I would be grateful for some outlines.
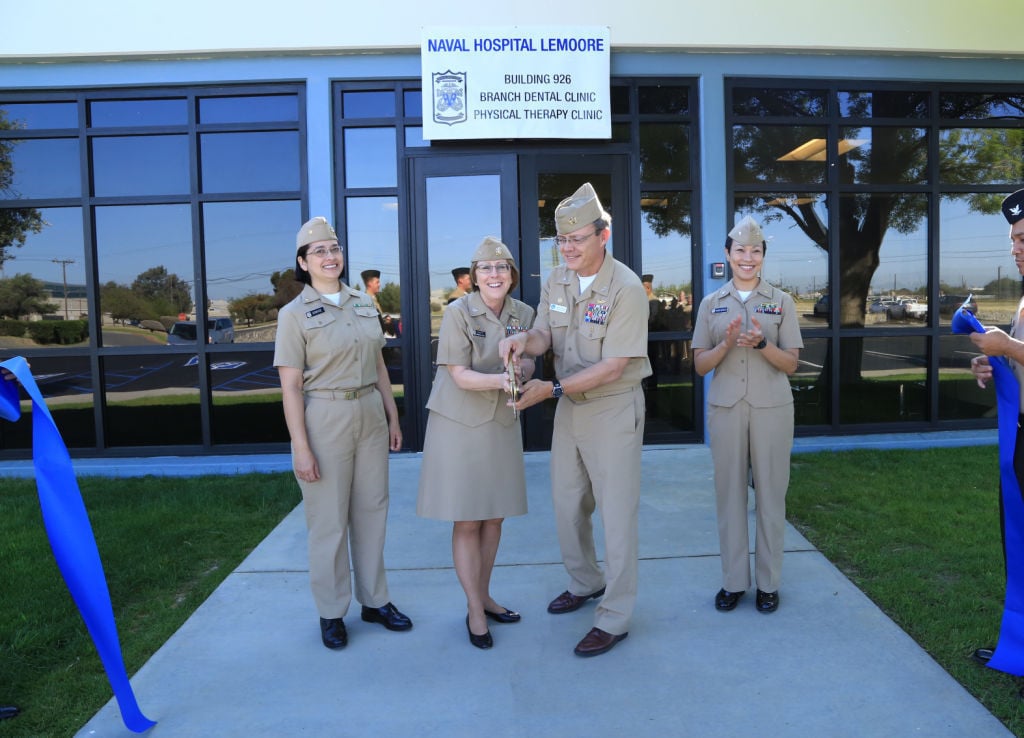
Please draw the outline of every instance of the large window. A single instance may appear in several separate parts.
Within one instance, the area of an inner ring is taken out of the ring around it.
[[[83,453],[143,447],[243,447],[252,443],[288,442],[280,409],[267,413],[267,403],[281,403],[276,374],[270,366],[276,309],[296,293],[292,279],[294,233],[304,214],[304,89],[296,85],[0,93],[0,355],[26,355],[69,446]],[[30,438],[19,426],[0,425],[0,455],[30,448]]]
[[[999,211],[1000,200],[1024,178],[1024,96],[1019,91],[918,84],[823,82],[732,80],[727,82],[729,167],[735,218],[749,213],[762,222],[769,240],[764,277],[794,295],[807,349],[793,382],[798,424],[804,431],[839,430],[965,426],[989,413],[992,403],[972,383],[967,362],[975,352],[967,339],[950,335],[950,316],[969,296],[983,324],[1007,324],[1015,311],[1022,284],[1009,255],[1006,224]]]

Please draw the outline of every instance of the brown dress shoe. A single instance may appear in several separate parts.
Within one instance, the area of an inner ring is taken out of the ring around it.
[[[574,650],[576,655],[584,657],[596,656],[605,653],[610,650],[620,641],[624,639],[628,636],[628,632],[618,635],[614,635],[595,627],[588,632],[588,633],[577,645]]]
[[[568,591],[564,592],[549,603],[547,611],[552,614],[562,614],[572,612],[578,609],[589,600],[598,598],[604,595],[605,591],[604,587],[589,595],[579,596],[575,595]]]

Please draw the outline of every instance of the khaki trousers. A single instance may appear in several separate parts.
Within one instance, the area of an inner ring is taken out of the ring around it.
[[[322,618],[341,618],[347,613],[352,597],[351,565],[354,570],[356,599],[364,606],[380,607],[389,601],[383,555],[389,499],[388,476],[389,434],[381,397],[376,390],[360,398],[351,400],[306,398],[306,425],[310,444],[319,466],[320,480],[312,483],[299,480],[306,515],[311,589],[318,612]]]
[[[792,404],[766,408],[751,407],[744,399],[732,407],[708,406],[709,436],[714,468],[717,512],[723,580],[722,587],[731,592],[742,592],[750,588],[748,513],[748,488],[751,475],[754,483],[756,513],[755,578],[757,588],[767,592],[776,592],[780,586],[785,530],[785,498],[788,488],[794,425],[794,410]]]
[[[577,595],[588,595],[606,586],[606,593],[597,607],[594,626],[614,635],[627,633],[636,598],[638,571],[638,511],[640,488],[640,464],[645,415],[643,390],[638,386],[622,394],[574,404],[569,397],[560,398],[555,412],[551,459],[552,491],[557,530],[564,564],[570,577],[569,591]],[[599,509],[605,534],[605,572],[598,566],[591,518],[595,508]]]

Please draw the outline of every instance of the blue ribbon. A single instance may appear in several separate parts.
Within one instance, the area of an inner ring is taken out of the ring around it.
[[[1024,502],[1014,468],[1014,457],[1020,408],[1020,388],[1014,372],[1004,357],[989,357],[997,399],[1000,480],[1004,520],[1004,539],[1006,570],[1006,586],[1003,615],[997,647],[988,667],[1019,676],[1024,675]],[[951,322],[952,332],[958,334],[986,331],[973,314],[961,307],[955,312]]]
[[[156,724],[142,714],[128,679],[121,652],[108,588],[98,550],[67,449],[25,360],[20,356],[0,363],[16,377],[32,400],[33,463],[43,520],[57,564],[95,644],[127,728],[136,733],[144,732]],[[18,390],[14,382],[0,379],[0,418],[14,422],[21,416]]]

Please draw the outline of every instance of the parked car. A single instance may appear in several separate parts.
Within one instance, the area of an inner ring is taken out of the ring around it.
[[[939,311],[940,315],[952,315],[968,298],[968,296],[960,295],[939,295]],[[977,303],[972,299],[967,305],[966,310],[972,313],[977,313]]]
[[[900,301],[904,309],[907,317],[911,319],[922,320],[926,320],[928,315],[928,304],[920,302],[915,298],[904,298]]]
[[[829,294],[824,294],[814,303],[813,312],[814,317],[827,318],[830,310],[830,298]]]
[[[867,312],[876,314],[885,313],[887,320],[898,320],[905,319],[907,312],[903,305],[891,298],[874,299],[868,306]]]
[[[207,325],[208,343],[214,344],[225,343],[233,343],[235,338],[234,324],[229,317],[208,318]],[[172,345],[194,343],[197,339],[197,325],[195,321],[178,321],[172,327],[168,334],[167,343]]]

